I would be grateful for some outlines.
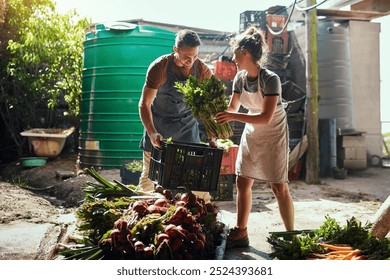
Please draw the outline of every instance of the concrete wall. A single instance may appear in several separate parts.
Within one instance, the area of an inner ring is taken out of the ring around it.
[[[380,61],[379,42],[380,24],[371,22],[361,21],[349,21],[350,37],[351,74],[352,84],[353,109],[354,123],[354,128],[358,131],[365,132],[366,146],[369,156],[375,155],[382,156],[382,141],[380,111]]]

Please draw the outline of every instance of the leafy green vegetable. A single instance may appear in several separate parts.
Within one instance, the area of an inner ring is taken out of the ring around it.
[[[267,238],[267,242],[271,244],[273,251],[268,255],[272,258],[283,260],[301,260],[305,259],[313,253],[322,252],[323,248],[319,245],[316,238],[311,235],[307,233],[303,232],[304,233],[294,235],[289,239],[280,238],[277,234],[273,233]]]
[[[191,109],[195,118],[200,119],[204,125],[209,138],[215,137],[225,139],[229,138],[234,135],[232,129],[229,123],[221,125],[215,121],[215,113],[227,110],[228,103],[224,86],[221,80],[214,76],[210,78],[205,78],[202,82],[193,76],[189,76],[187,83],[183,85],[183,84],[176,82],[175,86],[180,92],[184,94],[184,101],[187,107]]]
[[[105,233],[112,228],[115,221],[120,218],[123,214],[124,210],[128,209],[130,203],[135,200],[128,198],[124,197],[119,198],[115,198],[111,200],[101,199],[97,199],[92,202],[84,202],[76,212],[77,217],[79,222],[78,227],[79,230],[84,232],[84,234],[94,241],[100,240]]]
[[[89,181],[86,182],[87,186],[82,190],[86,195],[86,201],[93,201],[97,198],[109,198],[127,196],[141,195],[145,194],[139,186],[129,185],[125,185],[115,179],[113,183],[102,177],[93,167],[89,169],[86,169],[86,173],[95,179],[98,183],[89,182]]]
[[[124,166],[125,168],[133,173],[138,172],[142,172],[143,168],[143,164],[142,160],[132,160],[134,161],[124,164]]]
[[[354,217],[348,220],[345,226],[341,226],[334,218],[327,216],[325,222],[316,230],[311,234],[304,233],[295,235],[290,239],[286,239],[280,238],[277,234],[271,233],[267,240],[272,246],[273,251],[268,255],[272,258],[288,260],[300,260],[309,258],[317,253],[324,253],[324,247],[320,246],[320,243],[340,244],[344,244],[361,250],[364,255],[369,259],[381,260],[390,259],[390,239],[386,238],[381,240],[371,235],[370,228],[373,226],[368,222],[364,225]]]
[[[234,144],[234,142],[232,140],[228,139],[218,139],[217,142],[217,147],[222,149],[227,152],[229,151],[229,147],[233,146]]]

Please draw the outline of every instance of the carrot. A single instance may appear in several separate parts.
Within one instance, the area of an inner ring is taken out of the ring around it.
[[[332,251],[336,251],[351,250],[352,252],[353,248],[349,246],[335,245],[324,243],[320,243],[319,245]]]
[[[344,256],[342,255],[330,255],[326,257],[326,260],[342,260]]]
[[[352,252],[354,250],[338,250],[336,251],[331,251],[325,254],[326,255],[346,255]]]
[[[352,260],[366,260],[369,258],[365,255],[358,255],[360,256],[356,256],[352,257]]]
[[[350,260],[354,257],[358,256],[361,252],[361,250],[357,249],[354,250],[348,254],[344,256],[343,260]]]

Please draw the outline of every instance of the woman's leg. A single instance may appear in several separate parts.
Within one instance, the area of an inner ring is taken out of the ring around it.
[[[285,227],[287,231],[295,230],[294,229],[294,207],[288,184],[286,183],[271,183],[271,188],[277,200],[277,201],[279,207],[279,211]]]
[[[237,205],[236,204],[237,210],[237,226],[242,229],[246,228],[247,226],[248,220],[252,205],[252,186],[255,180],[247,178],[239,176],[238,175],[236,181],[237,195],[237,201],[236,199]]]
[[[249,240],[247,230],[247,225],[252,204],[252,190],[251,190],[254,180],[238,176],[237,175],[236,183],[237,193],[237,205],[236,203],[237,211],[237,226],[229,230],[226,246],[227,249],[235,247],[245,247],[249,246]]]

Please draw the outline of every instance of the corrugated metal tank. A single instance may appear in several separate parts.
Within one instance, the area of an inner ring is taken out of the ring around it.
[[[335,118],[337,123],[337,127],[342,133],[346,133],[354,131],[353,118],[352,91],[350,61],[349,31],[348,27],[343,26],[331,21],[318,21],[317,35],[318,57],[318,88],[320,97],[319,102],[319,119],[328,119]]]
[[[82,88],[79,158],[80,167],[112,168],[119,167],[130,160],[142,158],[142,150],[138,147],[143,132],[143,128],[138,111],[138,106],[148,66],[154,59],[163,54],[172,52],[176,33],[159,28],[118,22],[110,24],[97,24],[93,30],[87,33],[84,43],[84,54]]]

